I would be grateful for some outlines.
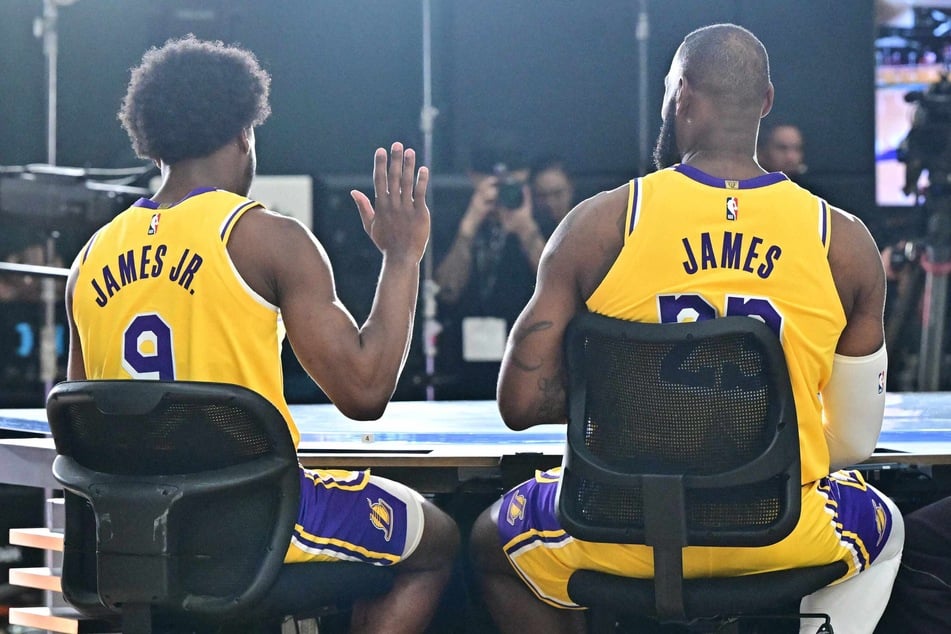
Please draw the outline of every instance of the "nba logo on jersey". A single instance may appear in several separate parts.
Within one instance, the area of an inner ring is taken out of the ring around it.
[[[732,221],[736,221],[738,218],[738,198],[734,197],[728,197],[726,200],[726,219]]]
[[[157,232],[158,226],[160,219],[160,214],[156,213],[152,215],[149,225],[147,235],[155,235]]]

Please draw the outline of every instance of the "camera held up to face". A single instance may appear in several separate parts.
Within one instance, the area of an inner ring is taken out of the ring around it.
[[[498,180],[498,206],[502,208],[512,210],[517,209],[524,204],[524,199],[523,188],[525,184],[525,180],[510,172],[504,163],[499,163],[495,165],[493,172]]]

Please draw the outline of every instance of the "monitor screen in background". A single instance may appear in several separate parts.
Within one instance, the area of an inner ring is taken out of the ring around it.
[[[14,300],[0,302],[0,407],[42,407],[44,403],[44,383],[41,376],[40,341],[45,314],[45,306],[42,302]],[[58,301],[55,307],[55,345],[57,365],[56,382],[65,378],[68,341],[65,304]]]
[[[896,154],[900,143],[907,137],[916,104],[905,102],[905,95],[912,91],[923,91],[936,82],[951,62],[951,0],[883,0],[875,42],[876,70],[875,84],[876,112],[875,154],[876,158],[876,201],[879,206],[900,206],[915,205],[915,195],[905,195],[902,190],[905,184],[905,164],[899,161]],[[919,179],[919,187],[927,186],[927,172]]]

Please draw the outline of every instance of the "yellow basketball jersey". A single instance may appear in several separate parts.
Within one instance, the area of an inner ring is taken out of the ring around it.
[[[714,178],[690,166],[679,165],[630,182],[623,249],[606,276],[587,301],[589,311],[642,322],[677,322],[736,315],[760,318],[780,336],[784,349],[797,408],[804,485],[829,474],[829,453],[822,429],[819,391],[829,380],[836,344],[847,321],[828,264],[831,212],[826,203],[776,172],[740,182]]]
[[[260,203],[229,192],[212,189],[197,189],[175,205],[160,207],[149,199],[141,199],[97,232],[81,253],[72,309],[82,347],[86,376],[90,379],[148,379],[210,381],[242,385],[259,393],[273,403],[284,415],[296,445],[300,437],[284,398],[280,348],[283,335],[278,307],[266,301],[246,284],[235,268],[225,246],[239,217]]]

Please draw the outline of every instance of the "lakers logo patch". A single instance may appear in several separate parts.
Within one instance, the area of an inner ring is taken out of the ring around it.
[[[155,235],[157,232],[160,219],[160,213],[156,213],[152,215],[149,225],[149,228],[147,232],[148,235]]]
[[[514,526],[517,521],[521,521],[524,517],[526,502],[525,496],[516,491],[512,497],[506,512],[506,519],[509,524]]]
[[[385,541],[389,542],[391,538],[393,529],[393,513],[392,509],[384,500],[380,499],[376,502],[374,502],[368,498],[367,500],[370,510],[370,520],[374,527],[383,532]]]
[[[872,503],[874,508],[875,516],[876,529],[878,537],[876,544],[877,546],[881,544],[885,536],[885,532],[887,524],[888,518],[885,508],[877,502],[873,501]]]

